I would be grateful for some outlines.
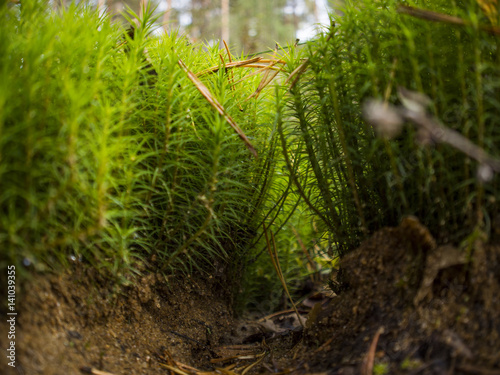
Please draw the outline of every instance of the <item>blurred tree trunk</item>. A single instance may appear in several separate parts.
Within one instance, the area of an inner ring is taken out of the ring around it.
[[[147,5],[148,1],[149,0],[141,0],[140,3],[140,12],[139,14],[142,19],[143,16],[143,8],[144,10]]]
[[[230,33],[229,26],[229,0],[221,0],[222,28],[221,37],[222,35],[222,40],[225,40],[228,44],[229,42]]]
[[[172,0],[166,0],[167,7],[163,17],[163,27],[166,32],[168,29],[168,24],[170,20],[170,15],[172,8]]]
[[[276,41],[284,45],[288,42],[294,42],[296,30],[295,25],[299,23],[300,19],[298,14],[294,15],[296,4],[298,0],[276,0],[272,1],[266,0],[233,0],[231,3],[231,32],[232,44],[235,49],[239,51],[243,50],[247,53],[262,51],[274,47]],[[285,12],[286,7],[289,11]]]
[[[293,10],[292,15],[294,33],[293,37],[296,38],[298,29],[299,27],[299,20],[297,14],[297,2],[298,1],[294,0],[291,3],[291,5]]]
[[[99,14],[102,15],[106,10],[106,0],[98,0],[98,6]]]
[[[318,24],[320,20],[319,16],[319,12],[318,7],[317,0],[312,0],[313,12],[314,17],[314,21],[317,25]]]
[[[65,0],[55,0],[52,2],[52,6],[55,11],[59,9],[64,9],[66,5]]]
[[[191,15],[192,19],[190,27],[188,29],[194,41],[208,41],[220,38],[220,33],[221,27],[219,15],[220,13],[220,6],[218,2],[213,2],[209,0],[191,0]]]

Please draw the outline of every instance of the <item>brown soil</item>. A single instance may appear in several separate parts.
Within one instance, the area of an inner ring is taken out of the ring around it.
[[[407,374],[500,374],[500,246],[483,246],[479,240],[471,243],[471,262],[467,258],[464,251],[451,246],[437,247],[430,233],[416,219],[408,218],[397,228],[387,228],[378,232],[358,249],[344,258],[342,262],[343,284],[347,290],[339,295],[319,316],[315,326],[307,333],[303,344],[301,357],[305,365],[318,371],[326,369],[339,374],[363,373],[373,365],[378,373]],[[370,345],[374,346],[369,354]]]
[[[116,288],[110,281],[104,280],[88,267],[79,266],[71,271],[59,276],[51,275],[39,276],[30,281],[20,299],[18,309],[19,313],[16,338],[17,372],[27,374],[78,374],[91,368],[99,369],[116,374],[165,374],[165,370],[158,366],[159,358],[165,355],[165,348],[178,360],[200,367],[215,355],[210,349],[224,342],[224,337],[234,324],[226,293],[211,278],[202,282],[188,278],[182,281],[172,281],[170,287],[165,279],[151,275],[143,277],[133,286]],[[3,355],[0,364],[2,370],[8,368]],[[1,340],[6,340],[7,332],[1,331]],[[6,374],[17,374],[13,370]]]
[[[480,240],[470,240],[468,252],[448,245],[437,247],[430,233],[416,219],[408,218],[397,228],[387,228],[378,232],[342,260],[338,276],[330,284],[339,294],[331,299],[325,291],[307,298],[298,307],[304,329],[294,312],[288,311],[255,321],[234,320],[229,295],[214,278],[200,279],[170,280],[169,284],[162,278],[153,275],[145,276],[133,285],[119,288],[97,276],[93,270],[80,266],[60,276],[50,275],[39,276],[30,281],[20,301],[16,340],[18,372],[7,367],[5,355],[0,358],[0,368],[7,369],[6,374],[75,374],[104,371],[113,374],[198,374],[202,372],[216,374],[288,373],[307,374],[500,374],[500,245],[483,245]],[[4,348],[6,338],[5,325],[1,325],[0,339]]]

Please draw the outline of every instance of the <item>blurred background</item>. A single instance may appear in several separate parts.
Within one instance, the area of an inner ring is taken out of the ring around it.
[[[276,42],[283,46],[294,42],[298,39],[302,42],[312,39],[321,27],[329,24],[329,18],[328,14],[342,7],[343,0],[330,1],[326,0],[225,0],[212,1],[205,0],[82,0],[82,2],[97,7],[113,16],[117,21],[121,19],[120,14],[129,6],[135,13],[140,14],[141,4],[150,1],[156,6],[157,12],[162,12],[156,33],[178,31],[186,35],[194,42],[202,42],[211,45],[218,43],[220,39],[224,39],[235,54],[260,52],[274,47]],[[71,0],[53,0],[54,7],[63,5]]]

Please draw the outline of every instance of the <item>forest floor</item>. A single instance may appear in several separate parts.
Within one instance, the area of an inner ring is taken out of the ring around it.
[[[292,310],[253,320],[234,318],[227,289],[216,278],[172,280],[167,284],[164,278],[148,274],[133,285],[118,288],[91,269],[78,265],[64,274],[37,276],[27,283],[18,304],[18,319],[16,337],[16,369],[8,367],[3,353],[0,362],[1,374],[37,374],[54,375],[90,373],[99,375],[114,374],[261,374],[471,374],[500,375],[500,246],[472,243],[472,256],[468,258],[463,251],[449,245],[438,247],[427,229],[410,217],[398,227],[381,229],[342,260],[335,294],[326,290],[319,291],[305,299],[298,306],[300,321]],[[1,347],[6,348],[6,324],[1,324],[0,335]]]

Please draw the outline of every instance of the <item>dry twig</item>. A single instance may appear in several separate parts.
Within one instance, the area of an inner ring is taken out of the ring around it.
[[[284,64],[285,62],[281,60],[271,59],[264,59],[260,57],[256,57],[251,59],[232,62],[227,63],[223,68],[228,69],[240,67],[245,68],[263,68],[277,70],[281,72],[282,68],[273,66],[269,67],[270,64],[274,65],[279,63]],[[214,66],[200,72],[195,75],[199,77],[206,74],[212,74],[217,72],[222,66]]]
[[[114,375],[114,374],[107,372],[95,369],[96,368],[86,367],[81,367],[80,370],[81,372],[94,375]]]
[[[380,335],[384,332],[384,328],[380,327],[375,334],[369,349],[363,361],[361,369],[361,375],[372,375],[373,371],[374,362],[376,349]]]
[[[372,100],[367,102],[364,106],[364,116],[367,121],[373,124],[381,135],[390,138],[398,134],[405,121],[413,123],[419,130],[419,136],[421,143],[425,144],[434,142],[439,143],[445,143],[451,146],[479,162],[478,177],[481,181],[489,181],[493,176],[493,172],[500,173],[500,159],[495,158],[490,155],[482,148],[478,146],[456,131],[443,125],[434,117],[427,113],[426,107],[430,104],[430,99],[421,93],[411,91],[404,88],[400,87],[398,93],[403,104],[403,106],[396,107],[380,101]]]
[[[397,10],[399,13],[409,15],[413,17],[435,22],[446,23],[461,26],[474,27],[475,25],[468,21],[462,19],[458,17],[414,7],[404,5],[400,5]],[[496,35],[500,35],[500,28],[481,25],[476,27],[483,31]]]
[[[197,76],[189,70],[182,60],[178,59],[178,63],[183,70],[185,71],[189,78],[200,92],[215,109],[222,115],[243,141],[247,147],[256,159],[258,156],[256,150],[247,137],[241,129],[226,111],[224,108],[211,93],[209,90]]]
[[[276,245],[273,232],[271,232],[273,246],[272,248],[268,236],[267,229],[264,222],[263,227],[267,246],[270,257],[273,265],[279,278],[286,293],[289,299],[300,323],[303,329],[304,328],[304,324],[295,304],[288,290],[281,268],[279,261]]]

